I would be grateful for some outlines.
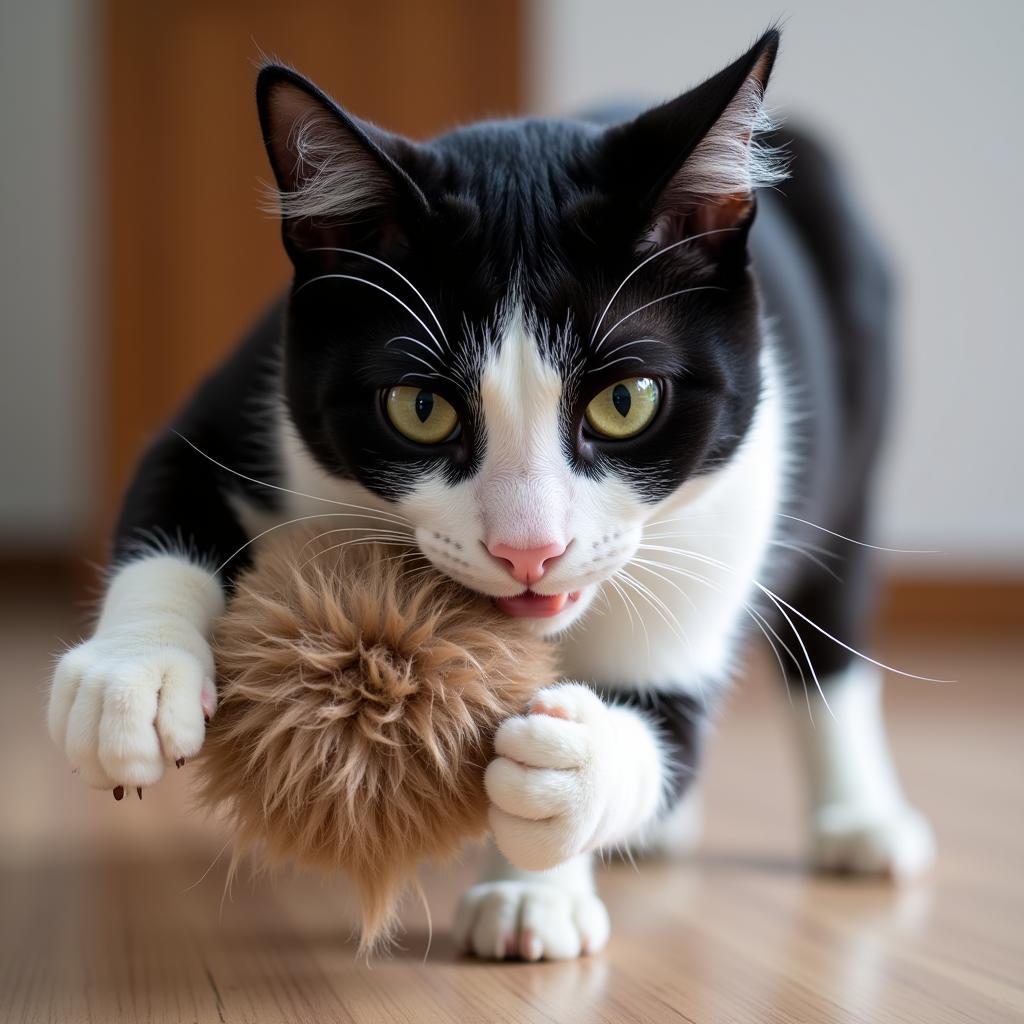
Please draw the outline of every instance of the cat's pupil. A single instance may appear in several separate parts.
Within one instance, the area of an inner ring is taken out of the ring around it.
[[[623,418],[627,417],[631,407],[631,396],[627,387],[622,384],[617,384],[614,388],[612,394],[612,401],[615,408]]]
[[[416,414],[420,422],[425,422],[430,416],[432,412],[434,404],[434,398],[433,394],[427,391],[420,391],[415,400],[415,408]]]

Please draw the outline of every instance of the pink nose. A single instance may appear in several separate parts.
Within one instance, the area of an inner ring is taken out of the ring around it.
[[[556,542],[531,548],[517,548],[501,543],[486,546],[492,556],[507,563],[508,571],[513,578],[527,587],[541,578],[546,570],[547,563],[555,560],[564,553],[568,545]]]

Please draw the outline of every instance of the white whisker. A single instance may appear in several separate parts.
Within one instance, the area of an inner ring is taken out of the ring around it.
[[[780,547],[784,549],[789,550],[806,558],[825,572],[835,580],[840,583],[844,582],[837,572],[819,557],[813,553],[796,544],[779,540],[774,540],[769,542],[773,546]]]
[[[645,361],[639,356],[632,355],[630,356],[623,356],[611,361],[604,362],[599,366],[591,368],[586,371],[587,374],[601,372],[618,363],[625,361],[638,361],[642,363]]]
[[[646,649],[649,655],[650,649],[649,635],[644,621],[631,597],[627,593],[620,583],[615,579],[621,570],[617,570],[607,581],[623,602],[626,608],[630,623],[631,630],[635,629],[633,617],[633,612],[636,612],[637,620],[643,633]]]
[[[282,528],[310,520],[337,517],[357,516],[361,518],[376,519],[381,522],[393,525],[399,525],[390,520],[370,515],[364,512],[345,512],[341,513],[325,513],[306,515],[276,524],[262,531],[251,538],[238,548],[215,569],[218,574],[238,555],[248,547],[267,535]],[[354,527],[356,530],[369,528]]]
[[[644,267],[654,260],[683,245],[707,236],[737,230],[736,228],[725,228],[711,230],[693,235],[673,243],[658,250],[644,259],[627,274],[613,293],[594,327],[590,340],[593,341],[615,299],[629,280]]]
[[[430,304],[412,282],[393,266],[385,261],[369,254],[351,249],[336,247],[319,247],[310,251],[332,251],[359,256],[372,261],[388,269],[402,280],[416,295],[430,314],[447,346],[451,350],[442,325]]]
[[[803,654],[815,685],[830,716],[835,720],[835,716],[828,702],[802,637],[784,608],[773,595],[765,591],[766,595],[780,612],[794,634]]]
[[[366,536],[352,539],[329,546],[315,553],[299,566],[300,571],[318,558],[330,552],[340,550],[354,545],[379,543],[384,544],[396,544],[394,540],[387,536],[370,534]],[[411,539],[408,543],[412,546]]]
[[[644,304],[628,313],[618,320],[601,338],[594,347],[593,351],[598,351],[610,335],[625,321],[640,312],[652,306],[670,299],[701,291],[712,290],[725,291],[726,289],[716,286],[696,286],[666,294]]]
[[[347,532],[360,533],[371,533],[375,536],[389,536],[403,543],[415,544],[414,534],[410,531],[386,530],[376,527],[347,527],[333,529],[320,532],[308,539],[299,549],[300,553],[310,546],[327,537],[336,534]]]
[[[886,671],[916,680],[937,683],[952,683],[957,680],[922,676],[904,671],[876,660],[847,644],[830,633],[792,605],[780,598],[758,581],[754,580],[753,584],[774,602],[779,602],[817,631],[850,653]]]
[[[310,285],[327,280],[346,280],[358,283],[362,283],[381,292],[391,298],[414,318],[440,348],[440,344],[437,338],[425,322],[412,310],[410,306],[392,292],[375,282],[353,275],[332,273],[320,275],[305,282],[294,291],[293,295],[297,295]]]
[[[295,496],[323,502],[353,510],[391,517],[393,521],[413,526],[409,520],[397,513],[386,510],[364,506],[294,490],[280,485],[270,483],[244,474],[229,467],[210,456],[177,430],[172,428],[170,432],[177,436],[203,457],[219,468],[236,477],[266,488]]]
[[[905,554],[941,554],[938,549],[911,549],[895,548],[876,545],[854,539],[799,517],[782,513],[775,513],[780,517],[794,521],[821,531],[849,543],[862,547],[882,552]]]
[[[426,343],[416,338],[409,336],[397,336],[388,340],[382,347],[386,348],[397,341],[408,341],[422,348],[432,357],[436,356],[441,358],[442,354],[434,348],[433,348]]]
[[[675,616],[662,599],[645,584],[638,580],[626,571],[624,567],[618,572],[623,582],[631,586],[648,602],[678,639],[683,641],[691,648],[691,643]]]
[[[799,640],[799,634],[784,611],[783,606],[805,621],[813,628],[850,653],[880,668],[908,678],[937,683],[950,683],[956,680],[927,677],[904,671],[876,660],[847,644],[830,633],[796,608],[775,594],[764,585],[755,579],[751,579],[750,583],[772,601],[790,624]],[[637,548],[663,551],[680,555],[720,568],[735,575],[736,570],[717,559],[681,548],[640,544]],[[808,660],[813,675],[813,668]]]

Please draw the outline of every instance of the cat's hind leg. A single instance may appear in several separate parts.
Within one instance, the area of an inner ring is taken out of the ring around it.
[[[906,877],[920,873],[935,860],[935,844],[929,821],[907,801],[898,777],[885,729],[883,706],[883,670],[855,655],[797,617],[791,616],[804,646],[790,642],[792,649],[805,655],[802,681],[795,669],[790,679],[793,715],[807,781],[810,848],[813,862],[821,870]],[[826,632],[865,653],[873,590],[872,566],[865,550],[845,546],[835,577],[820,572],[796,590],[792,603]],[[847,526],[853,536],[863,529],[861,517]],[[813,680],[807,663],[813,664],[821,689]],[[780,624],[780,634],[791,627]]]
[[[811,696],[812,721],[805,702],[794,700],[796,724],[807,772],[810,807],[809,828],[813,863],[822,870],[906,877],[916,875],[929,866],[936,856],[933,834],[927,819],[907,802],[894,766],[884,725],[881,670],[868,663],[851,662],[846,668],[821,679],[825,697],[816,693]]]

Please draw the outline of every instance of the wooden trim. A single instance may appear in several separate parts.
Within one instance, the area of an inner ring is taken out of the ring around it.
[[[879,623],[882,630],[974,632],[980,631],[1017,632],[1024,634],[1024,577],[998,577],[977,575],[940,577],[893,576],[884,583],[882,600],[879,611]]]

